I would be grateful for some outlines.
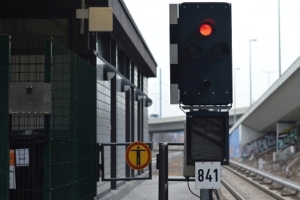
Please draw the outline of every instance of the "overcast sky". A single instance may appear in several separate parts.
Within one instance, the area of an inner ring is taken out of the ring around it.
[[[236,108],[249,106],[250,100],[249,62],[250,58],[249,49],[249,39],[257,39],[257,41],[251,43],[252,88],[252,97],[255,102],[268,88],[268,75],[270,87],[279,77],[278,23],[278,0],[254,0],[250,1],[242,0],[230,0],[225,2],[232,3],[232,19],[233,73],[235,68],[239,68],[236,72]],[[153,104],[149,109],[149,114],[160,113],[159,84],[160,68],[162,72],[162,117],[185,115],[180,109],[178,105],[170,105],[169,54],[169,4],[173,3],[178,4],[184,2],[176,0],[124,0],[135,22],[157,63],[157,78],[149,78],[149,89],[148,96],[153,100]],[[280,0],[281,52],[281,74],[283,74],[286,70],[300,55],[300,0]],[[187,2],[205,2],[200,0],[195,1],[192,0]]]

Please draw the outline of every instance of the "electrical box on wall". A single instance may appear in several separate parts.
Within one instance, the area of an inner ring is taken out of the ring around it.
[[[100,32],[109,32],[113,31],[113,11],[112,7],[90,7],[89,10],[89,31]]]
[[[52,91],[51,84],[49,83],[11,83],[9,86],[9,114],[26,113],[47,114],[51,114],[52,96]]]

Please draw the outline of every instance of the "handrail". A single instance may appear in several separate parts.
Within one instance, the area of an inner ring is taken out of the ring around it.
[[[245,165],[234,161],[231,161],[229,162],[235,165],[239,166],[243,168],[261,176],[275,182],[283,185],[298,191],[300,191],[300,185],[294,182],[288,181],[286,181],[281,178],[267,173],[268,172],[261,171],[251,167]]]

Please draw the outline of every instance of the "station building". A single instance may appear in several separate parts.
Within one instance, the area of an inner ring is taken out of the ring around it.
[[[16,199],[20,200],[45,199],[92,199],[101,197],[123,185],[125,181],[101,181],[100,166],[105,169],[105,177],[135,177],[145,172],[131,170],[125,163],[125,146],[108,147],[104,149],[104,157],[101,162],[99,150],[100,143],[123,143],[135,141],[148,142],[148,107],[153,102],[148,96],[148,79],[156,76],[156,62],[125,4],[122,0],[23,0],[2,1],[0,8],[0,114],[0,199]]]

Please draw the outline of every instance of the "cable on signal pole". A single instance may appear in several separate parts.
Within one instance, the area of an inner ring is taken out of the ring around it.
[[[195,196],[201,199],[201,197],[192,192],[189,185],[189,177],[187,177],[187,184],[190,192]]]

